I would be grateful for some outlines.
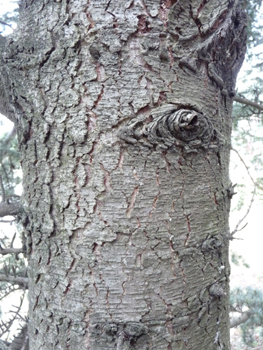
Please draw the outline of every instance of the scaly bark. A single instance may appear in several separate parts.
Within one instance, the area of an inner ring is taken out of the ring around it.
[[[8,44],[4,57],[10,80],[12,102],[15,108],[24,180],[24,209],[27,214],[24,224],[28,237],[29,257],[29,321],[30,349],[88,349],[92,350],[113,349],[229,349],[228,288],[229,273],[228,252],[229,179],[228,174],[232,101],[236,76],[244,57],[245,45],[245,19],[237,1],[228,0],[198,1],[146,0],[142,1],[68,0],[46,1],[22,0],[19,29]]]

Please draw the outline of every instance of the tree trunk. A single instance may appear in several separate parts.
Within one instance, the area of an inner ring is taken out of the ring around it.
[[[17,124],[24,181],[24,224],[27,235],[29,258],[29,329],[31,350],[69,349],[114,350],[229,349],[228,288],[229,277],[228,246],[229,237],[228,216],[231,191],[228,170],[230,143],[232,101],[236,76],[242,62],[245,50],[245,18],[238,1],[228,0],[161,0],[55,0],[51,1],[22,0],[20,7],[20,26],[5,48],[2,69],[9,88],[2,93]]]

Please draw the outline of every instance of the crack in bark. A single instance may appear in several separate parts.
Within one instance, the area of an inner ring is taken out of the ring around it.
[[[131,214],[134,208],[135,204],[136,198],[139,192],[139,188],[140,187],[136,186],[133,191],[132,195],[131,195],[127,210],[126,211],[126,215],[129,219],[131,216]]]

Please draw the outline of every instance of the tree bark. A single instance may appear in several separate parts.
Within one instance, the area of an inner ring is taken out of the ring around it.
[[[230,185],[228,171],[231,125],[231,112],[235,80],[245,53],[245,18],[238,1],[122,0],[60,0],[54,1],[22,0],[20,7],[20,26],[6,47],[3,68],[9,80],[10,104],[15,112],[21,155],[24,191],[23,205],[26,216],[23,220],[28,239],[29,263],[29,324],[30,350],[66,349],[115,350],[134,349],[229,349],[228,283],[229,279],[228,246],[229,236],[228,217],[230,197],[228,189]]]

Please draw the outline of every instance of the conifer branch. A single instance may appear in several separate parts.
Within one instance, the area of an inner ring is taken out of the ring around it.
[[[25,251],[21,248],[7,248],[5,249],[1,248],[1,245],[0,247],[0,253],[1,255],[14,254],[19,254],[24,252]]]
[[[230,328],[236,327],[243,323],[244,323],[251,317],[252,313],[249,309],[248,311],[247,311],[243,313],[241,313],[241,315],[237,317],[230,319]]]
[[[22,211],[22,207],[20,203],[20,202],[9,203],[5,202],[1,202],[0,205],[0,217],[9,216],[9,215],[13,216],[17,215]]]
[[[233,98],[233,100],[239,103],[251,106],[260,110],[263,111],[263,105],[261,105],[259,104],[242,97],[241,97],[237,95],[236,94]]]
[[[19,285],[20,286],[27,289],[28,287],[28,278],[24,277],[19,277],[7,276],[4,274],[0,274],[0,281],[5,282],[6,282]]]

